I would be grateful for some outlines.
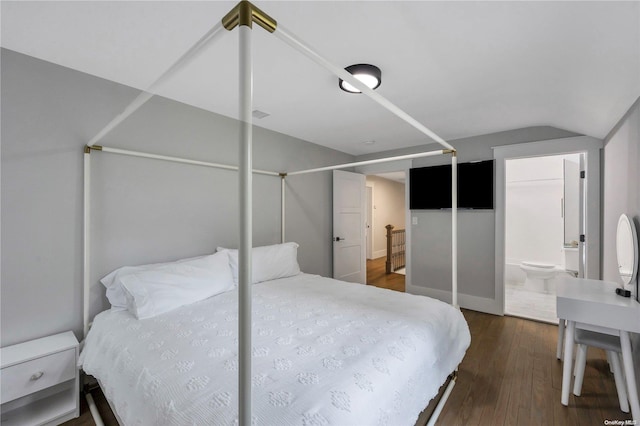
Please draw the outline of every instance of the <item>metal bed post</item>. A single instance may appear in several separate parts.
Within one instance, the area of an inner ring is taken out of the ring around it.
[[[459,308],[458,301],[457,258],[458,253],[457,242],[458,225],[457,216],[457,152],[453,150],[451,159],[452,171],[452,229],[452,287],[452,304],[455,308]]]
[[[90,155],[91,149],[87,145],[84,150],[83,161],[83,251],[83,339],[86,338],[89,328],[90,282],[90,192],[90,181],[91,177],[90,168]]]
[[[239,265],[238,299],[239,311],[238,317],[239,337],[239,414],[239,426],[251,425],[251,376],[252,314],[251,310],[252,292],[252,179],[252,73],[251,26],[241,23],[239,27],[240,49],[240,154],[240,220]]]
[[[252,405],[251,396],[252,318],[251,314],[252,282],[252,98],[253,92],[252,69],[252,26],[254,22],[271,32],[275,31],[276,22],[257,8],[247,1],[242,1],[222,19],[223,26],[229,31],[238,26],[239,34],[240,103],[240,165],[239,169],[240,179],[240,230],[238,274],[238,294],[239,350],[238,357],[239,365],[238,382],[239,386],[238,417],[239,426],[249,426],[251,422]]]
[[[86,146],[84,150],[83,159],[83,339],[86,337],[89,330],[90,284],[90,229],[91,225],[90,218],[90,211],[91,202],[90,198],[91,190],[91,164],[90,155],[92,148]],[[95,422],[96,426],[103,426],[103,422],[93,398],[90,392],[85,392],[85,398],[91,414]]]
[[[286,230],[285,232],[286,224],[286,201],[285,197],[286,193],[286,179],[287,173],[280,173],[281,181],[281,243],[286,243]]]

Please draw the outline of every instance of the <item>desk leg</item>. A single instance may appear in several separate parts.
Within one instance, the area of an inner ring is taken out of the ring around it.
[[[633,363],[629,332],[625,331],[620,331],[620,337],[624,370],[628,391],[628,395],[633,419],[640,420],[640,407]]]
[[[572,370],[575,327],[575,321],[568,320],[567,322],[564,341],[563,373],[561,397],[561,403],[566,406],[568,406],[571,383]]]
[[[557,359],[562,361],[563,357],[562,347],[564,343],[565,325],[565,320],[563,319],[559,319],[558,328],[557,354]]]

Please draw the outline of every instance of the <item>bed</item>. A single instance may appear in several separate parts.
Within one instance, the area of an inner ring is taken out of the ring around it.
[[[97,377],[121,421],[126,424],[307,424],[411,424],[460,362],[470,341],[468,328],[458,308],[457,247],[457,150],[449,143],[341,67],[335,65],[251,3],[242,0],[89,141],[84,149],[83,258],[83,314],[85,345],[81,360],[84,371]],[[290,279],[271,279],[252,286],[252,174],[262,174],[281,179],[281,242],[285,243],[286,179],[293,176],[438,155],[451,155],[452,190],[451,221],[451,305],[423,297],[400,294],[302,274]],[[113,309],[95,316],[91,306],[90,290],[95,283],[91,274],[91,152],[100,152],[239,171],[239,223],[236,284],[235,288],[142,320],[139,311]],[[357,89],[367,97],[444,148],[432,151],[286,172],[253,169],[252,148],[253,71],[251,34],[254,23]],[[239,165],[222,164],[98,145],[99,141],[153,97],[157,88],[198,55],[225,30],[232,31],[237,27],[239,39]],[[430,419],[434,422],[454,384],[451,380]],[[93,416],[99,416],[90,392],[85,394]],[[290,312],[270,312],[287,299]],[[293,391],[295,386],[304,387],[302,392]],[[362,400],[357,393],[370,396]]]
[[[253,422],[257,425],[334,425],[415,424],[419,414],[436,394],[440,386],[461,361],[470,342],[469,329],[460,311],[434,299],[349,283],[307,274],[254,284],[253,291]],[[95,318],[81,355],[82,368],[99,380],[106,396],[124,425],[201,425],[206,424],[231,425],[237,422],[237,378],[238,362],[237,291],[232,290],[151,318],[138,320],[127,310],[103,312]]]

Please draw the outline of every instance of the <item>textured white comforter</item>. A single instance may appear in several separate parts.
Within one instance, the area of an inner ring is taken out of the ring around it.
[[[470,343],[469,329],[461,313],[450,306],[434,299],[338,281],[302,273],[298,276],[253,285],[253,422],[257,425],[412,425],[446,378],[460,363]],[[231,291],[150,319],[136,320],[128,311],[106,311],[96,316],[79,360],[84,370],[98,379],[122,422],[127,425],[237,425],[237,291]]]

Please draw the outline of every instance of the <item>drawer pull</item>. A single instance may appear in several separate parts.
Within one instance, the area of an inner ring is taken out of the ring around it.
[[[44,372],[43,371],[39,371],[31,376],[30,379],[31,381],[35,381],[41,378],[44,374]]]

